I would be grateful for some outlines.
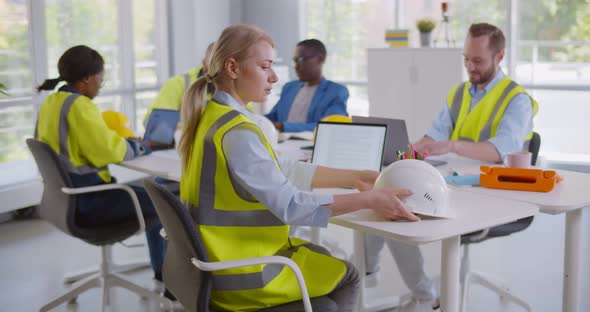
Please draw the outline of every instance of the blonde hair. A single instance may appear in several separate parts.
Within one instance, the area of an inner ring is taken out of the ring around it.
[[[226,79],[228,79],[224,71],[224,66],[227,59],[232,58],[239,62],[247,58],[251,47],[258,42],[262,40],[267,42],[274,46],[272,38],[266,33],[254,25],[240,24],[242,25],[235,25],[225,28],[217,41],[216,41],[210,54],[206,61],[208,69],[207,74],[195,81],[185,93],[183,99],[181,107],[182,118],[184,121],[183,133],[179,143],[179,150],[181,158],[183,175],[188,165],[198,126],[206,103],[207,86],[210,82],[218,91],[220,83]]]

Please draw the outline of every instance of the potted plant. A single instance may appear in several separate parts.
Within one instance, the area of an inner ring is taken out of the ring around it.
[[[431,18],[427,17],[425,18],[419,19],[416,24],[418,29],[420,33],[420,38],[421,46],[424,47],[428,47],[430,46],[431,36],[432,30],[435,28],[436,24],[434,20]]]

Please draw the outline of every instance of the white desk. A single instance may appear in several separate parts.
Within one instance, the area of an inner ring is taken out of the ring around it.
[[[441,305],[444,311],[459,311],[459,280],[460,262],[459,251],[460,235],[489,227],[506,223],[536,214],[538,210],[537,206],[516,201],[491,196],[453,190],[451,196],[452,207],[457,211],[457,218],[452,220],[432,219],[413,223],[380,221],[369,211],[363,211],[331,218],[329,222],[356,230],[355,235],[355,250],[357,267],[363,275],[365,270],[364,259],[364,252],[361,256],[356,250],[364,250],[364,240],[362,232],[369,233],[414,244],[420,244],[442,240],[441,279]],[[123,162],[122,166],[173,180],[180,181],[180,166],[178,156],[169,151],[161,151],[129,161]],[[289,141],[289,144],[280,144],[276,151],[283,151],[286,156],[296,154],[295,158],[301,157],[299,146],[310,145],[308,141]],[[308,158],[309,152],[301,152],[306,154]],[[364,278],[360,281],[364,285]]]
[[[538,210],[537,206],[516,201],[466,192],[451,190],[451,207],[457,212],[457,219],[425,219],[419,222],[394,222],[381,220],[369,210],[364,210],[331,218],[329,222],[356,230],[354,238],[355,251],[355,264],[360,272],[360,276],[365,276],[364,249],[364,233],[378,235],[388,239],[393,239],[412,244],[422,244],[442,240],[441,278],[441,305],[442,311],[459,311],[460,293],[459,279],[460,265],[460,235],[480,230],[489,227],[507,223],[536,214]],[[364,287],[364,279],[361,279],[361,287]]]
[[[122,162],[118,165],[131,169],[147,173],[151,175],[160,177],[176,181],[180,181],[181,173],[180,157],[176,151],[177,150],[164,150],[162,151],[156,151],[149,155],[136,158],[132,160]],[[312,145],[313,143],[309,141],[299,140],[290,140],[277,146],[276,151],[285,157],[297,160],[309,160],[311,157],[311,150],[301,150],[300,147]]]
[[[564,179],[552,191],[547,193],[503,190],[492,189],[481,187],[452,187],[455,189],[471,193],[509,199],[537,205],[542,213],[554,215],[566,212],[566,218],[563,287],[563,297],[562,310],[566,312],[579,312],[579,299],[581,263],[581,238],[582,230],[581,225],[583,208],[590,207],[590,174],[561,170],[557,170]],[[448,165],[440,169],[445,173],[456,170],[466,172],[479,172],[479,162],[451,155],[446,155],[435,158],[448,161]]]
[[[149,155],[138,157],[134,159],[120,163],[119,165],[131,169],[143,172],[151,175],[176,181],[180,181],[181,173],[180,157],[175,152],[175,150],[168,150],[164,151],[156,151]]]

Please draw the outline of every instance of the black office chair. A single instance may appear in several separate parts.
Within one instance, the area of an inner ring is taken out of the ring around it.
[[[209,302],[212,285],[212,276],[210,272],[224,269],[262,264],[276,263],[285,265],[293,270],[298,279],[304,302],[291,303],[272,308],[291,312],[296,310],[309,312],[315,307],[321,307],[325,311],[327,306],[332,311],[337,311],[335,304],[326,296],[309,299],[305,283],[300,270],[295,262],[288,258],[280,256],[274,256],[253,258],[230,261],[214,262],[208,262],[206,251],[192,218],[186,208],[173,194],[157,183],[149,179],[144,179],[145,188],[153,202],[164,229],[167,242],[167,251],[164,262],[163,273],[164,282],[167,288],[189,312],[207,312],[212,311],[209,306]]]
[[[145,223],[160,222],[155,218],[144,221],[136,194],[128,185],[110,184],[86,187],[74,188],[66,167],[55,152],[47,144],[34,139],[27,139],[26,142],[34,158],[43,179],[44,189],[39,209],[40,217],[49,222],[65,233],[93,245],[101,247],[101,261],[99,269],[80,275],[81,280],[77,281],[67,293],[41,307],[40,311],[48,311],[65,302],[75,303],[78,295],[87,290],[96,287],[101,288],[102,293],[101,310],[103,311],[110,304],[109,289],[113,287],[122,287],[138,294],[142,297],[156,299],[165,304],[170,304],[169,299],[164,299],[158,294],[143,288],[125,279],[118,273],[133,270],[148,265],[145,261],[117,266],[112,262],[112,245],[144,231]],[[116,189],[126,191],[129,195],[137,213],[137,219],[119,223],[93,227],[83,227],[76,222],[77,200],[78,194],[106,191]]]
[[[478,272],[470,272],[469,247],[470,244],[479,243],[492,238],[507,236],[524,230],[529,227],[534,217],[532,216],[509,223],[493,227],[480,231],[463,235],[461,237],[461,243],[464,249],[464,252],[461,263],[461,279],[464,288],[463,297],[463,310],[465,312],[470,283],[477,283],[499,294],[505,300],[509,300],[531,312],[532,308],[527,302],[511,293],[506,287],[499,286]],[[528,143],[528,150],[531,154],[531,165],[536,165],[541,143],[541,139],[539,133],[533,132],[533,136]]]

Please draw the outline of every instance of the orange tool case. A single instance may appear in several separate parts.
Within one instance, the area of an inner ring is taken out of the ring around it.
[[[513,190],[544,192],[548,192],[552,190],[556,184],[562,180],[562,178],[555,170],[547,170],[520,168],[494,167],[481,166],[480,185],[489,188]]]

